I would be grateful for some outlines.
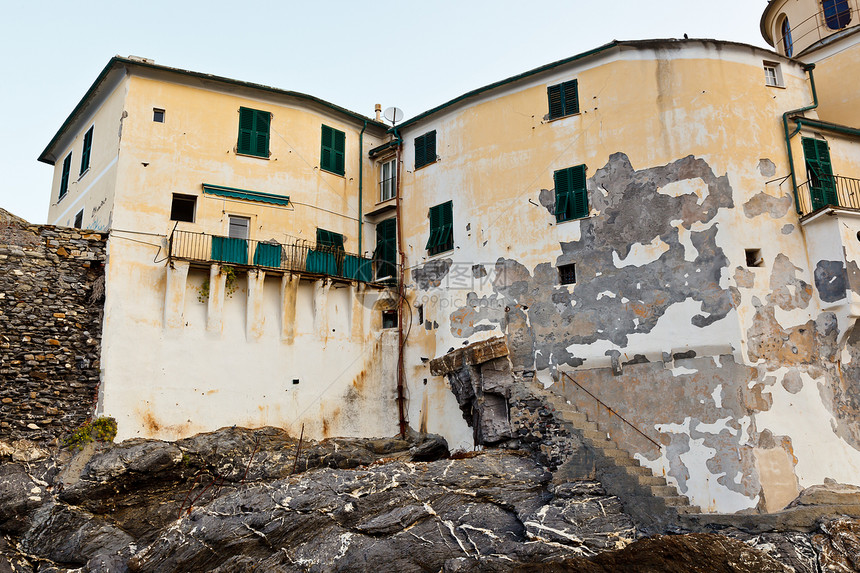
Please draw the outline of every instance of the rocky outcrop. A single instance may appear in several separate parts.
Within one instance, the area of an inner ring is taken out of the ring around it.
[[[423,435],[412,439],[337,439],[301,443],[277,428],[228,428],[172,443],[133,439],[116,445],[91,444],[74,455],[65,450],[25,462],[8,459],[0,470],[0,572],[217,572],[437,571],[462,573],[490,571],[775,572],[816,573],[821,563],[856,566],[859,524],[850,520],[824,521],[815,533],[751,535],[741,531],[635,539],[641,534],[617,497],[608,494],[600,482],[592,480],[559,481],[528,452],[498,450],[448,456],[443,439]]]

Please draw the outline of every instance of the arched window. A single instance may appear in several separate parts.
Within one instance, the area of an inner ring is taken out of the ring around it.
[[[851,20],[851,11],[849,5],[848,0],[822,0],[824,15],[827,26],[831,29],[838,30],[847,26]]]
[[[793,54],[793,44],[790,25],[787,17],[784,17],[780,27],[784,52],[785,56],[791,57]]]

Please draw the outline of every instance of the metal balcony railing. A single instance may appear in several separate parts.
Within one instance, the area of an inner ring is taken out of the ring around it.
[[[860,209],[860,179],[837,176],[829,176],[824,175],[805,182],[797,186],[797,197],[800,214],[804,216],[828,206],[835,206]]]
[[[822,9],[800,22],[789,22],[791,28],[789,34],[776,38],[776,48],[781,49],[784,54],[795,56],[808,47],[840,30],[857,23],[860,12],[856,7],[837,3],[832,9]]]
[[[345,279],[369,283],[393,283],[397,278],[397,265],[392,262],[358,256],[338,248],[318,245],[309,241],[298,240],[291,244],[282,244],[270,241],[264,242],[176,230],[169,238],[169,255],[171,259],[203,263],[222,263],[238,267],[257,268]]]

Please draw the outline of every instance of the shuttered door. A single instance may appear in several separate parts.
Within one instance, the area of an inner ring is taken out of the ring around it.
[[[813,211],[829,205],[839,206],[839,202],[832,170],[832,165],[827,142],[822,140],[811,138],[803,138],[802,142],[812,205]]]
[[[377,236],[376,248],[374,252],[374,258],[376,262],[376,274],[377,280],[388,277],[394,277],[396,266],[396,219],[389,219],[379,223],[376,228]]]

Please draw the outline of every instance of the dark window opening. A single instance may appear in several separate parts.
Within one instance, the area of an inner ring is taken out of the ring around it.
[[[173,194],[171,209],[170,220],[186,222],[194,222],[196,202],[196,196],[177,194]]]
[[[293,379],[292,382],[293,385],[298,385],[300,383],[300,379]]]
[[[397,327],[397,310],[388,310],[382,312],[382,329],[391,329]]]
[[[782,20],[781,26],[781,31],[784,53],[786,56],[791,57],[793,54],[793,43],[789,21],[787,17]]]
[[[82,228],[84,212],[82,208],[76,215],[74,221],[74,227],[77,228]]]
[[[63,165],[59,193],[59,199],[62,199],[68,191],[71,164],[72,154],[71,151],[66,157],[63,163]]]
[[[764,263],[761,253],[761,249],[745,249],[746,265],[748,267],[763,267]]]
[[[561,265],[558,266],[560,281],[562,285],[572,284],[576,284],[576,266],[574,262],[569,264]]]
[[[419,325],[423,324],[424,322],[424,305],[420,304],[416,306],[418,320],[417,321]],[[860,235],[860,233],[857,234]]]
[[[415,138],[414,142],[415,148],[415,167],[416,169],[435,162],[436,160],[436,131],[434,130]]]
[[[575,79],[558,85],[548,86],[549,118],[555,119],[579,113],[578,92],[578,81]]]
[[[164,123],[165,119],[165,109],[153,108],[153,122]]]

